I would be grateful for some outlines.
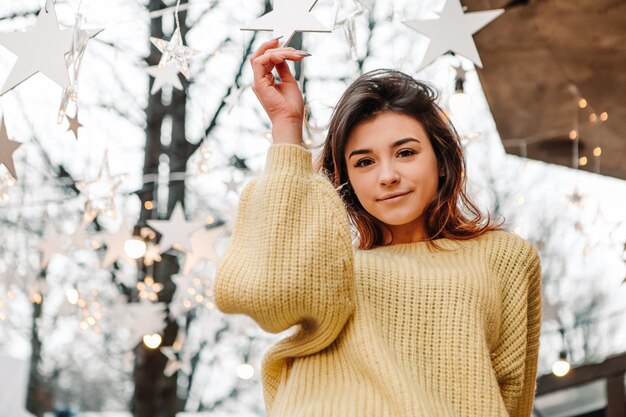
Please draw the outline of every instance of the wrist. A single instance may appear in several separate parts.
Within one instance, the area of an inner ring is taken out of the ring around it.
[[[300,145],[302,142],[302,122],[290,123],[283,123],[273,124],[272,129],[273,144],[282,143],[295,144]]]

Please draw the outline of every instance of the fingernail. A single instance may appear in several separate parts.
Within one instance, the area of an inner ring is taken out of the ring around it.
[[[282,35],[271,39],[270,41],[275,41],[280,39],[285,35]]]
[[[299,51],[295,53],[297,53],[297,54],[302,56],[305,57],[307,57],[313,55],[307,52],[301,51]]]

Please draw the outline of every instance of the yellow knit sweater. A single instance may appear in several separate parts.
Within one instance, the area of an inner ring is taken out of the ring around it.
[[[262,379],[267,417],[453,417],[530,416],[535,391],[541,316],[541,281],[539,257],[530,243],[508,232],[491,232],[471,241],[437,240],[447,251],[431,252],[423,242],[392,245],[364,251],[353,248],[347,215],[341,199],[329,181],[312,170],[312,153],[299,145],[275,144],[269,148],[264,174],[250,181],[243,190],[231,240],[219,264],[215,282],[216,306],[224,313],[249,315],[267,332],[278,333],[296,326],[295,332],[269,349],[263,359]]]

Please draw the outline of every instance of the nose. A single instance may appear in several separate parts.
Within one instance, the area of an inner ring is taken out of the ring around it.
[[[379,178],[380,184],[387,186],[398,182],[400,178],[399,174],[392,163],[381,163],[381,170]]]

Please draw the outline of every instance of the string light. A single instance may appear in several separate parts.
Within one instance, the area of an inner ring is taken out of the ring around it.
[[[247,380],[251,379],[254,375],[254,367],[249,364],[246,363],[239,365],[236,372],[238,377],[243,380]]]
[[[607,120],[608,120],[608,113],[606,112],[602,112],[600,115],[600,120],[604,122]]]
[[[584,166],[586,165],[588,161],[587,157],[584,156],[579,158],[579,164],[580,166]]]
[[[596,147],[593,151],[594,156],[599,157],[601,155],[602,151],[601,152],[601,147]]]
[[[578,104],[579,108],[583,109],[587,107],[587,100],[581,97]]]
[[[154,334],[148,335],[144,335],[143,338],[143,342],[146,347],[152,350],[156,349],[161,345],[162,341],[162,337],[158,334]]]
[[[552,371],[554,375],[558,377],[562,377],[568,374],[571,368],[570,364],[567,360],[567,354],[565,350],[562,350],[559,354],[559,359],[553,363],[552,367]]]

